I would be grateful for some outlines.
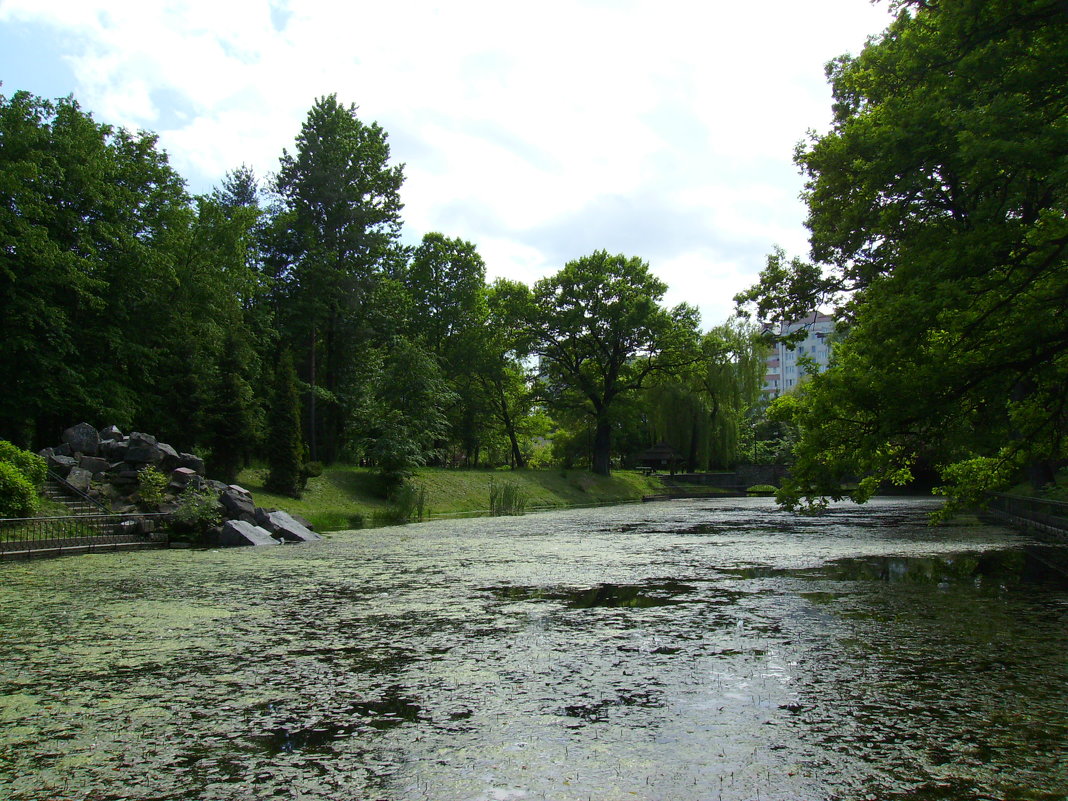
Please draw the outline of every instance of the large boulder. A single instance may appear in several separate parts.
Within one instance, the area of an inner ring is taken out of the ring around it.
[[[172,471],[170,477],[169,486],[179,492],[191,484],[195,486],[199,486],[199,477],[197,473],[189,468],[179,467]]]
[[[264,529],[242,520],[228,520],[223,524],[219,538],[219,544],[226,547],[251,545],[255,546],[276,545],[280,542]]]
[[[70,473],[71,469],[77,466],[77,461],[73,457],[53,454],[46,458],[48,468],[62,477],[66,477]]]
[[[109,462],[105,459],[93,456],[88,456],[83,454],[78,460],[78,466],[95,474],[107,472],[110,468]]]
[[[205,475],[205,465],[204,460],[193,454],[187,453],[179,453],[179,467],[191,469],[201,476]]]
[[[169,472],[182,465],[178,452],[173,447],[166,443],[156,443],[162,455],[161,459],[159,463],[159,468],[164,472]]]
[[[100,436],[101,440],[107,440],[120,441],[124,438],[122,433],[116,426],[112,425],[100,430]]]
[[[99,447],[100,439],[99,432],[91,425],[83,422],[69,428],[64,431],[61,438],[63,443],[68,444],[73,452],[91,456],[95,456]]]
[[[86,492],[89,490],[93,474],[90,471],[80,467],[72,467],[66,477],[66,481],[72,486],[82,492]]]
[[[156,465],[163,459],[164,453],[158,445],[154,436],[135,432],[130,435],[124,459],[131,463]]]
[[[243,488],[237,485],[228,485],[221,493],[219,499],[222,505],[225,517],[229,519],[239,519],[251,522],[255,522],[255,506],[251,494]]]
[[[301,524],[289,514],[283,511],[273,511],[266,514],[267,522],[263,527],[274,535],[288,541],[307,542],[323,540],[322,536]]]

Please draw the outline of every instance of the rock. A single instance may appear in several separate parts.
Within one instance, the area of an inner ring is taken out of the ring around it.
[[[83,422],[64,430],[62,437],[62,442],[70,446],[73,452],[91,456],[96,456],[100,441],[99,432],[92,426]]]
[[[139,478],[136,470],[126,469],[121,469],[110,472],[108,480],[113,484],[119,486],[124,486],[135,485],[139,483]]]
[[[65,443],[53,448],[53,454],[59,456],[72,456],[73,452],[69,444]]]
[[[125,520],[116,525],[116,533],[122,535],[132,536],[140,533],[138,521],[132,520]]]
[[[285,540],[309,542],[323,540],[322,536],[311,530],[297,521],[294,517],[283,511],[275,511],[268,514],[270,525],[265,528],[273,534]]]
[[[110,425],[100,431],[100,436],[101,440],[109,440],[120,441],[124,438],[122,433],[115,425]]]
[[[180,466],[180,457],[176,450],[168,444],[164,443],[158,443],[158,447],[162,455],[159,465],[160,469],[164,472],[169,472]]]
[[[179,491],[190,485],[197,486],[199,483],[199,476],[195,471],[189,468],[179,467],[172,471],[170,479],[169,486]]]
[[[290,513],[290,516],[297,522],[301,525],[310,530],[314,532],[314,525],[309,521],[305,518],[299,515],[300,514]]]
[[[85,469],[78,467],[72,467],[66,477],[67,482],[75,488],[83,492],[88,492],[92,478],[92,473]]]
[[[110,468],[110,465],[106,459],[92,456],[87,456],[83,454],[78,460],[78,466],[95,474],[107,472]]]
[[[276,545],[280,542],[270,535],[268,531],[245,521],[237,520],[228,520],[223,524],[218,543],[224,547],[252,545],[257,546]]]
[[[54,449],[50,447],[49,448],[45,448],[38,451],[36,454],[46,459],[54,454]]]
[[[163,453],[153,436],[135,432],[130,435],[125,456],[126,462],[145,464],[158,464],[163,458]]]
[[[223,507],[224,516],[230,519],[239,519],[255,522],[255,507],[251,495],[244,489],[235,485],[230,485],[221,493],[219,499]]]
[[[125,460],[126,455],[129,445],[128,440],[103,440],[100,449],[102,454],[112,462]]]
[[[179,467],[191,469],[203,477],[205,471],[205,465],[204,460],[193,454],[187,453],[179,453]]]
[[[47,458],[48,468],[62,477],[67,477],[73,467],[77,467],[77,461],[70,456],[52,455]]]

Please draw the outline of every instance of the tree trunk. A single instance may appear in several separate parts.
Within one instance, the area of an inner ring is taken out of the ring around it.
[[[513,420],[509,412],[507,400],[502,386],[498,383],[496,387],[498,394],[498,402],[500,407],[502,420],[506,430],[510,442],[514,469],[521,469],[525,468],[525,462],[521,453]]]
[[[313,326],[311,334],[309,361],[309,383],[310,387],[308,409],[308,429],[307,444],[309,448],[309,455],[310,461],[318,461],[316,442],[317,436],[316,419],[317,415],[316,402],[316,356],[317,332]]]
[[[611,424],[606,418],[597,418],[593,448],[593,472],[600,475],[610,476],[611,438]]]

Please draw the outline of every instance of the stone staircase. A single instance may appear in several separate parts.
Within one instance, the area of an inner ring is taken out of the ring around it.
[[[67,508],[69,515],[96,515],[109,513],[90,502],[73,494],[55,479],[48,478],[43,486],[42,493],[45,498],[61,504]]]

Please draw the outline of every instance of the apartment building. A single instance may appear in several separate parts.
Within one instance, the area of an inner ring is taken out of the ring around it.
[[[765,326],[765,330],[773,330],[779,337],[804,329],[807,333],[805,339],[791,348],[781,342],[774,345],[766,358],[767,366],[763,388],[766,398],[771,399],[796,386],[805,374],[804,368],[798,363],[801,357],[811,358],[821,371],[828,366],[830,353],[829,336],[834,330],[834,319],[830,316],[816,311],[792,323]]]

